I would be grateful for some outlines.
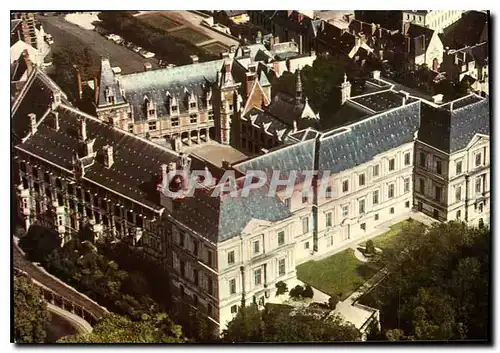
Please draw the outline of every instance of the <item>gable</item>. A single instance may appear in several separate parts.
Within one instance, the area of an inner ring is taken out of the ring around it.
[[[263,102],[265,106],[269,105],[270,101],[270,97],[267,96],[259,82],[255,80],[248,98],[244,109],[242,113],[242,117],[249,111],[253,108],[261,108]]]
[[[252,234],[258,232],[259,230],[264,231],[271,225],[270,221],[261,220],[253,218],[247,224],[242,230],[242,234]]]

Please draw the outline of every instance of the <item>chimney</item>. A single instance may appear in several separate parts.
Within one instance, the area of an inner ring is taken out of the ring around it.
[[[310,56],[313,57],[317,56],[316,55],[315,50],[311,50],[310,52]]]
[[[410,39],[408,35],[405,35],[404,39],[405,43],[405,53],[410,53],[411,51],[411,43]]]
[[[59,112],[55,111],[54,113],[53,111],[54,119],[54,125],[55,125],[54,127],[56,131],[59,131],[60,127],[59,120]]]
[[[275,75],[280,76],[279,65],[279,61],[274,61],[273,64],[273,71],[277,74]]]
[[[221,53],[222,60],[223,59],[227,59],[229,58],[229,54],[228,52],[225,52]]]
[[[225,72],[226,74],[230,74],[231,70],[231,62],[228,60],[226,60],[224,66],[225,64]]]
[[[277,37],[274,37],[274,43],[275,45],[280,43],[280,39],[279,36],[275,36]]]
[[[275,43],[275,38],[272,36],[271,35],[269,42],[269,47],[270,51],[273,51]]]
[[[432,97],[434,103],[439,104],[441,104],[443,101],[443,94],[437,94]]]
[[[195,64],[199,62],[199,59],[197,55],[191,55],[190,57],[193,64]],[[229,54],[228,55],[229,57]]]
[[[34,65],[29,56],[28,50],[25,49],[23,52],[23,57],[25,61],[27,68],[27,74],[29,75],[33,70]]]
[[[94,138],[95,139],[88,140],[84,143],[86,143],[86,148],[87,156],[92,155],[94,153],[94,149],[93,149],[96,139]]]
[[[293,132],[297,132],[298,131],[297,120],[294,120],[293,123]]]
[[[61,93],[57,91],[55,91],[53,92],[52,101],[52,110],[54,110],[58,107],[61,102]]]
[[[176,162],[169,162],[168,167],[167,165],[167,170],[168,172],[172,172],[176,171],[177,166]]]
[[[94,77],[94,94],[95,104],[97,105],[99,101],[99,85],[97,77]]]
[[[181,152],[182,148],[182,141],[180,136],[175,136],[173,140],[173,145],[172,147],[175,152]]]
[[[37,127],[36,114],[32,113],[29,113],[28,115],[30,122],[30,131],[32,135],[36,133],[37,129]]]
[[[113,147],[109,145],[105,145],[103,148],[104,156],[104,164],[107,169],[111,168],[114,162],[113,155]]]
[[[144,65],[144,71],[146,72],[151,70],[152,68],[152,64],[150,62],[146,62]]]
[[[299,54],[303,54],[303,36],[301,35],[299,35],[299,44],[298,42],[299,50]]]
[[[375,79],[380,79],[380,73],[382,73],[378,70],[376,70],[372,72],[372,77]]]
[[[222,168],[226,170],[231,169],[231,165],[228,161],[224,160],[222,160]]]
[[[78,96],[80,100],[82,99],[83,91],[82,87],[82,83],[81,74],[78,68],[75,66],[77,80],[77,84]]]
[[[250,97],[249,96],[255,80],[255,72],[247,72],[246,75],[246,98]]]
[[[79,121],[78,133],[80,140],[85,141],[87,140],[86,121],[86,119],[84,118],[80,118]]]
[[[166,164],[162,164],[160,168],[161,175],[162,179],[162,181],[167,179],[167,173],[169,172],[168,167],[169,169],[169,165]]]

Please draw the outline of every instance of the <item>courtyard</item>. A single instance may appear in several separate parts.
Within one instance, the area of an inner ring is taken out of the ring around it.
[[[383,268],[383,264],[377,261],[361,261],[355,255],[356,250],[352,248],[347,249],[318,261],[311,260],[296,267],[297,273],[297,278],[301,281],[329,295],[339,295],[341,301],[348,297],[376,273]],[[417,221],[409,220],[403,220],[403,221],[393,225],[389,230],[373,238],[372,237],[375,247],[382,249],[390,248],[397,237],[401,235],[406,226]],[[359,245],[363,245],[367,242],[365,242]]]

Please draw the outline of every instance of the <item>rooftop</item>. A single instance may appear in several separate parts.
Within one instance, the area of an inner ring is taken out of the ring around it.
[[[218,143],[212,140],[211,142],[200,145],[195,145],[183,148],[183,151],[187,153],[196,155],[200,157],[218,167],[222,167],[222,162],[225,161],[231,164],[246,159],[247,157],[246,155],[229,145],[223,145]]]
[[[352,98],[351,97],[351,101],[359,104],[368,109],[378,113],[398,107],[407,104],[417,101],[413,97],[405,98],[405,94],[391,90],[383,91],[365,95]],[[406,100],[404,104],[403,102],[404,98]]]

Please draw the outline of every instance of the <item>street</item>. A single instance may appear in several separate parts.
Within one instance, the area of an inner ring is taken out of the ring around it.
[[[63,16],[38,16],[39,20],[43,24],[45,31],[53,36],[54,44],[51,46],[52,50],[65,45],[75,45],[84,44],[89,46],[101,56],[109,56],[112,66],[118,66],[122,68],[122,73],[127,74],[144,70],[144,62],[150,62],[154,68],[158,68],[158,60],[154,58],[146,59],[136,53],[121,45],[116,44],[112,41],[105,38],[97,32],[90,30],[86,30],[74,24],[67,22]]]

